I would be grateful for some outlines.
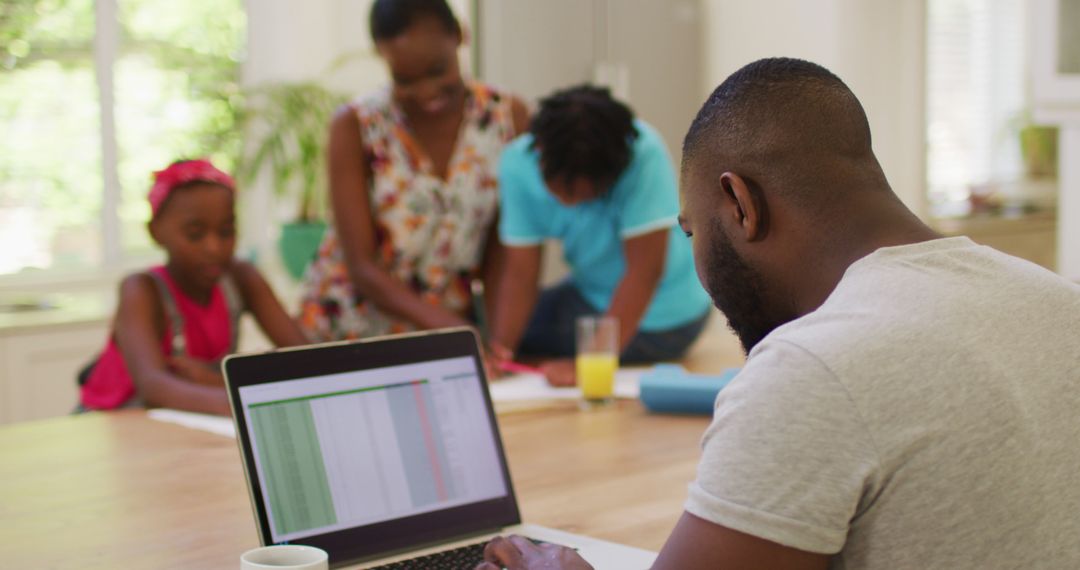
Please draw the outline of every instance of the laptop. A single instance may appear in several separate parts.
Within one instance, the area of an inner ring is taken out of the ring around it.
[[[466,327],[351,342],[326,344],[229,357],[222,363],[261,544],[306,544],[327,550],[332,568],[374,568],[390,564],[392,568],[471,567],[481,561],[483,544],[494,535],[512,533],[574,548],[597,569],[632,570],[650,567],[656,553],[531,524],[523,524],[498,428],[475,333]],[[457,560],[444,566],[433,561],[432,555]]]

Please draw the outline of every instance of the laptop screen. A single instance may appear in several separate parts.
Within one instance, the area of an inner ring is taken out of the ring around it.
[[[476,338],[472,330],[460,329],[341,343],[226,358],[224,369],[251,497],[263,544],[295,543],[316,546],[328,551],[332,565],[381,555],[519,523],[520,517],[482,367]]]
[[[486,500],[507,495],[494,434],[487,419],[486,404],[474,358],[460,357],[241,387],[239,391],[273,541],[277,543]]]

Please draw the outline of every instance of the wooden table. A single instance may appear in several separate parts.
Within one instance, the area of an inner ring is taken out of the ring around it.
[[[6,568],[237,568],[240,553],[258,542],[235,440],[148,419],[140,410],[54,419],[0,427],[0,559]],[[660,548],[682,509],[687,484],[694,476],[700,438],[708,418],[648,415],[636,401],[625,401],[609,409],[586,413],[565,407],[501,415],[499,420],[525,521],[656,550]]]

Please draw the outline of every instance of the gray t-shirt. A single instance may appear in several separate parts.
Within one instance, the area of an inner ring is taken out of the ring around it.
[[[833,568],[1080,568],[1080,287],[1046,270],[962,238],[947,238],[905,246],[883,248],[852,264],[832,294],[818,310],[775,330],[753,349],[742,372],[718,395],[713,422],[704,436],[702,459],[686,505],[688,512],[717,524],[803,550],[834,555]]]

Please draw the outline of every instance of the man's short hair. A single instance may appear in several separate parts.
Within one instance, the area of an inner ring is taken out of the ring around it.
[[[779,187],[792,188],[823,170],[822,166],[846,160],[866,165],[873,157],[869,124],[865,113],[857,98],[843,81],[824,67],[804,60],[789,58],[769,58],[752,62],[735,72],[713,91],[692,122],[683,144],[683,168],[700,160],[705,168],[739,169],[745,177],[768,176],[783,182]]]

